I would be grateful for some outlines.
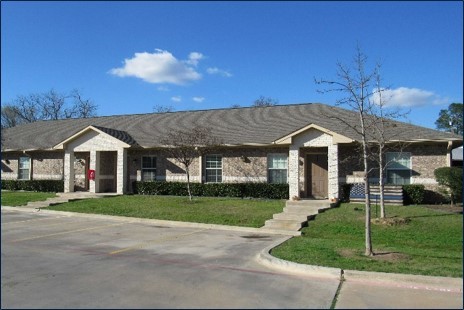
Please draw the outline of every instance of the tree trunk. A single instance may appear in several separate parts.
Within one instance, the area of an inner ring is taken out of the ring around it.
[[[370,192],[368,175],[367,162],[367,157],[365,157],[364,161],[365,167],[364,171],[365,177],[364,175],[365,191],[365,255],[368,256],[372,256],[373,252],[372,253],[371,231],[371,224],[370,201]],[[363,151],[366,152],[366,150]]]
[[[379,181],[380,201],[380,209],[381,213],[380,217],[382,218],[386,218],[385,204],[384,193],[385,184],[384,183],[384,177],[383,156],[383,152],[384,154],[383,146],[379,146]]]
[[[189,200],[192,201],[192,196],[190,186],[190,182],[189,169],[187,166],[186,169],[187,183],[187,187],[189,198]]]
[[[370,193],[368,173],[369,172],[368,165],[368,154],[366,137],[365,128],[364,118],[363,113],[360,113],[360,117],[362,140],[363,153],[364,171],[365,198],[365,256],[372,256],[373,254],[372,250],[371,233],[371,224],[370,201]]]

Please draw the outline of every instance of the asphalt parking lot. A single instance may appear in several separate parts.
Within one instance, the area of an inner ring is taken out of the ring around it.
[[[285,237],[280,235],[260,234],[199,228],[165,227],[143,222],[135,222],[130,219],[118,220],[65,215],[58,212],[25,212],[2,208],[1,283],[1,308],[329,308],[339,285],[339,280],[295,275],[269,269],[257,263],[255,259],[256,254],[267,246]]]
[[[324,267],[298,265],[298,272],[294,272],[292,265],[282,268],[278,264],[268,267],[256,258],[266,251],[289,237],[240,228],[226,227],[215,229],[201,225],[182,223],[170,224],[164,221],[90,215],[9,207],[1,207],[1,308],[44,308],[49,309],[84,308],[306,308],[367,309],[439,309],[463,309],[463,290],[462,279],[361,272],[345,270],[342,283],[337,277],[320,276]],[[300,267],[319,268],[316,272],[301,272]]]

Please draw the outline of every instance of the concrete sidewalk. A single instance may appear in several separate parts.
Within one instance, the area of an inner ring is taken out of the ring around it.
[[[340,282],[338,294],[334,298],[335,309],[463,309],[463,278],[436,277],[402,274],[345,270],[338,268],[315,266],[295,263],[276,258],[269,254],[271,250],[283,241],[279,241],[266,248],[256,256],[257,261],[266,266],[274,269],[316,278],[338,278]]]
[[[353,271],[345,270],[336,302],[336,309],[463,309],[463,278],[458,278],[436,277],[398,274],[371,272]]]

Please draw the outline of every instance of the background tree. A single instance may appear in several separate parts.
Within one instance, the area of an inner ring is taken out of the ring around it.
[[[175,110],[173,106],[167,105],[155,105],[153,108],[153,112],[158,113],[162,113],[173,112]]]
[[[190,202],[192,200],[192,196],[190,186],[190,167],[194,160],[207,153],[212,149],[217,147],[221,144],[220,140],[213,135],[211,129],[207,127],[198,126],[186,131],[181,130],[171,131],[167,134],[166,138],[162,140],[162,144],[166,146],[165,151],[167,155],[174,159],[184,167],[187,180],[187,188]]]
[[[316,84],[321,85],[328,85],[329,89],[319,90],[323,93],[332,92],[342,93],[342,98],[336,100],[336,105],[341,106],[345,106],[357,113],[359,122],[356,126],[352,126],[345,121],[343,122],[360,134],[363,163],[365,198],[365,256],[373,256],[371,237],[370,191],[369,184],[369,173],[370,169],[368,161],[369,157],[367,132],[372,122],[371,112],[373,107],[372,96],[372,91],[375,87],[375,79],[379,65],[369,72],[366,71],[367,57],[358,46],[351,65],[347,65],[337,62],[337,80],[315,80]]]
[[[439,111],[439,117],[435,123],[437,129],[448,131],[459,135],[463,135],[463,103],[453,103],[449,105],[448,109],[443,109]]]
[[[260,107],[273,106],[277,104],[278,104],[278,100],[270,97],[268,97],[261,96],[253,102],[252,107]]]
[[[67,94],[61,94],[52,89],[44,93],[34,93],[26,96],[20,95],[10,102],[2,105],[1,114],[1,124],[2,128],[7,128],[40,120],[53,120],[67,118],[88,118],[96,115],[97,105],[93,103],[90,99],[84,99],[78,90],[73,90]]]

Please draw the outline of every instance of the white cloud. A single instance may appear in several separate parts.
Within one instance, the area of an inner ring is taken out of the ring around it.
[[[199,60],[203,58],[202,53],[193,52],[189,54],[189,59],[185,61],[181,61],[177,59],[169,52],[164,50],[156,49],[154,53],[149,53],[145,52],[141,53],[135,53],[134,57],[129,59],[124,59],[124,66],[120,68],[113,68],[108,72],[112,74],[121,77],[135,77],[144,80],[145,82],[157,84],[161,83],[165,83],[181,85],[193,81],[199,80],[203,76],[195,70]]]
[[[193,97],[192,100],[199,103],[203,102],[205,99],[204,97]]]
[[[230,77],[233,75],[227,71],[220,69],[216,67],[211,67],[206,69],[207,73],[212,75],[216,74],[220,75],[224,77]]]
[[[414,107],[428,105],[438,105],[447,103],[449,100],[448,98],[444,98],[438,95],[431,91],[424,90],[416,88],[398,87],[400,88],[383,90],[382,93],[382,99],[385,103],[385,106],[394,107],[392,106],[401,107]],[[374,92],[373,99],[374,103],[378,104],[379,100],[379,94]]]
[[[181,102],[182,100],[181,96],[174,96],[170,98],[172,99],[171,100],[175,102]]]
[[[186,61],[186,63],[194,66],[197,66],[199,61],[200,60],[204,58],[203,54],[196,52],[191,52],[189,55],[189,60]]]

